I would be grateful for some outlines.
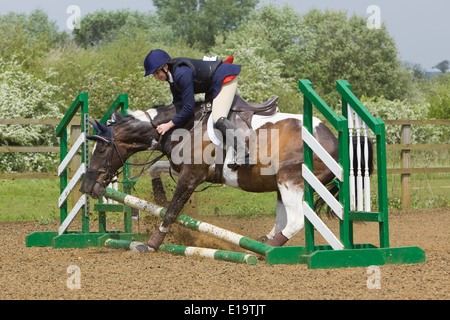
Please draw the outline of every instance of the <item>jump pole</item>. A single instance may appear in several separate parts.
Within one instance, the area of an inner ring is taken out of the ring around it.
[[[274,247],[243,236],[227,230],[201,221],[184,215],[180,215],[177,220],[177,223],[188,228],[207,234],[211,235],[222,240],[259,254],[266,256]],[[163,218],[166,212],[166,209],[146,201],[110,188],[106,188],[106,192],[103,196],[117,201],[126,205],[146,212],[158,217]]]
[[[176,255],[187,256],[195,256],[203,258],[206,258],[244,264],[255,265],[257,264],[257,260],[256,256],[249,254],[205,248],[185,246],[162,244],[158,250]],[[131,250],[143,243],[123,240],[109,239],[105,241],[105,246],[111,248],[121,248]]]

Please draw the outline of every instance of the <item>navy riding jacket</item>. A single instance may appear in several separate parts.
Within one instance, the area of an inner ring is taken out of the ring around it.
[[[173,97],[173,104],[182,103],[182,108],[177,115],[172,121],[176,126],[181,127],[190,119],[194,116],[195,105],[194,90],[194,77],[192,69],[184,64],[175,69],[173,76],[174,84],[170,83],[170,87]],[[203,92],[211,99],[215,99],[221,90],[225,77],[238,75],[241,71],[241,66],[228,63],[222,63],[217,69],[214,74],[209,92]]]

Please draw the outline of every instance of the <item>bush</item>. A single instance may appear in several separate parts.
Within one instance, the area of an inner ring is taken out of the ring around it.
[[[37,119],[50,118],[61,118],[62,114],[58,111],[61,106],[61,102],[53,100],[60,88],[24,72],[22,65],[14,61],[7,62],[0,58],[0,117],[5,118],[33,118]],[[36,125],[10,125],[6,126],[2,125],[0,128],[0,145],[7,146],[55,146],[59,145],[55,135],[55,131],[53,126]],[[0,171],[4,172],[23,171],[29,171],[42,172],[54,170],[58,155],[54,154],[32,153],[28,154],[13,153],[9,154],[0,154]]]
[[[125,37],[130,38],[135,37],[139,33],[144,33],[147,40],[154,42],[175,42],[174,32],[160,20],[158,16],[154,14],[146,14],[135,11],[123,10],[111,11],[101,10],[86,15],[80,22],[81,29],[74,29],[73,33],[75,42],[79,45],[83,47],[93,46],[112,42],[121,37]]]
[[[391,101],[384,98],[369,98],[363,97],[361,100],[364,105],[374,117],[379,117],[384,120],[397,120],[401,119],[420,120],[427,119],[430,111],[430,105],[425,102],[421,104],[412,104],[407,101],[403,101],[397,100]],[[411,144],[437,144],[441,142],[445,134],[445,126],[427,125],[415,125],[411,127]],[[390,125],[386,127],[386,140],[388,144],[400,144],[401,133],[400,126]]]
[[[424,87],[426,97],[426,101],[430,103],[430,110],[429,117],[439,119],[450,119],[450,72],[439,77],[433,78],[430,83],[426,84]]]

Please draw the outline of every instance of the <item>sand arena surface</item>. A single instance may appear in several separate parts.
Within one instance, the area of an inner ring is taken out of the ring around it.
[[[261,260],[254,266],[197,258],[190,258],[162,253],[142,255],[130,255],[128,251],[105,248],[71,249],[29,248],[25,246],[25,236],[34,231],[56,231],[59,225],[37,226],[35,222],[0,222],[0,300],[15,299],[93,299],[204,300],[217,299],[221,300],[264,299],[284,300],[315,299],[372,299],[388,300],[397,299],[449,299],[450,223],[450,208],[421,211],[398,211],[390,214],[390,241],[392,247],[409,246],[418,246],[426,251],[426,262],[421,264],[380,266],[380,289],[369,289],[367,283],[370,275],[366,267],[319,270],[310,270],[304,265],[267,265]],[[273,217],[255,217],[248,219],[221,217],[197,217],[205,221],[256,239],[270,230],[274,222]],[[166,239],[165,243],[199,246],[228,250],[243,251],[241,249],[176,225]],[[378,235],[377,224],[366,223],[355,226],[355,243],[372,243],[378,245]],[[66,283],[71,274],[66,273],[71,265],[78,266],[80,271],[80,290],[70,290]],[[160,222],[149,217],[140,221],[140,231],[153,230]],[[287,244],[292,245],[303,245],[303,230]],[[327,221],[331,229],[337,231],[337,222]],[[120,225],[110,225],[110,229],[122,230]]]

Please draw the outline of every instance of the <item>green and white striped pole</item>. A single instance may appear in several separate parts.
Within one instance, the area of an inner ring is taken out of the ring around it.
[[[269,252],[274,248],[272,246],[268,245],[227,230],[201,221],[184,215],[180,215],[177,220],[177,223],[194,230],[211,235],[222,240],[240,247],[265,256]],[[165,208],[156,205],[133,196],[108,188],[107,187],[104,197],[112,199],[131,207],[138,209],[159,217],[163,218],[166,212]]]
[[[170,253],[177,255],[188,256],[195,256],[199,257],[232,262],[237,263],[242,263],[252,265],[257,265],[257,258],[253,255],[235,252],[227,251],[205,248],[185,246],[162,244],[157,250]],[[105,241],[105,246],[111,248],[122,248],[132,250],[138,246],[144,244],[139,242],[134,242],[123,240],[109,239]]]

